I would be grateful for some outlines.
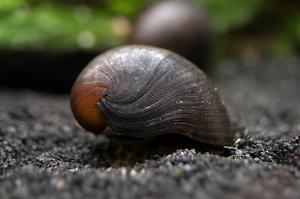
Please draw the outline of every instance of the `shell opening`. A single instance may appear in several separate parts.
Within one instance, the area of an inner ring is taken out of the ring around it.
[[[105,91],[107,87],[106,85],[97,83],[89,83],[79,82],[74,84],[71,93],[71,108],[73,112],[74,116],[80,125],[87,130],[97,134],[101,133],[105,128],[106,124],[102,115],[97,105],[105,95]]]

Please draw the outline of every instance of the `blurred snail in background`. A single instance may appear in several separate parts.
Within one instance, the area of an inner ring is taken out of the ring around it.
[[[74,115],[80,125],[86,129],[96,134],[101,134],[107,125],[111,130],[107,136],[123,136],[135,138],[149,138],[167,134],[179,134],[190,138],[199,142],[220,146],[232,144],[233,134],[230,128],[230,121],[225,107],[219,97],[215,88],[205,74],[192,63],[181,56],[168,50],[154,47],[139,45],[128,45],[130,46],[119,47],[108,51],[98,56],[83,70],[74,84],[71,93],[71,107]]]
[[[143,10],[136,19],[133,25],[131,33],[129,37],[129,43],[155,46],[165,48],[175,52],[189,59],[203,69],[207,64],[212,46],[212,33],[208,16],[203,8],[193,4],[190,0],[164,0],[162,1],[157,1]]]

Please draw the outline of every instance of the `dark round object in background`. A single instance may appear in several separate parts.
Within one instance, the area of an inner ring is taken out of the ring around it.
[[[171,50],[180,54],[192,61],[202,68],[207,64],[208,59],[211,49],[212,41],[211,43],[212,35],[210,25],[207,13],[204,10],[188,1],[178,0],[166,0],[156,2],[143,10],[137,18],[133,26],[132,32],[129,38],[129,42],[135,44],[141,44],[162,47]]]

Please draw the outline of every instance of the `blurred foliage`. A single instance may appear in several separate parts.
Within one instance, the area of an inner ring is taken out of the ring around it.
[[[35,0],[0,0],[0,48],[11,49],[31,49],[60,51],[84,49],[103,49],[122,44],[126,42],[126,37],[130,29],[130,22],[143,7],[154,0],[101,0],[97,1],[87,0],[49,0],[45,1]],[[217,36],[223,38],[220,40],[232,40],[236,35],[235,30],[248,24],[253,22],[258,14],[263,12],[270,5],[270,0],[196,0],[192,0],[197,3],[203,5],[208,11],[211,17],[212,24]],[[292,52],[300,42],[300,12],[290,13],[291,15],[287,21],[269,43],[268,47],[275,52],[281,53]]]
[[[32,6],[20,0],[13,0],[11,4],[7,3],[0,6],[1,13],[0,22],[0,43],[2,47],[11,48],[20,48],[51,49],[68,49],[80,47],[81,48],[91,48],[97,46],[108,46],[119,42],[120,38],[113,34],[109,23],[111,19],[106,13],[95,10],[92,10],[88,7],[80,5],[76,6],[64,5],[45,3]]]
[[[250,20],[254,15],[255,13],[259,8],[266,1],[264,0],[253,0],[249,1],[245,0],[228,0],[230,1],[222,0],[193,0],[197,3],[206,7],[211,15],[214,28],[217,32],[223,32],[227,31],[232,28],[243,24]]]

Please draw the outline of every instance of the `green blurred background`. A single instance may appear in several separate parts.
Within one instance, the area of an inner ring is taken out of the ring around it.
[[[43,0],[0,0],[0,64],[1,68],[0,79],[0,87],[11,88],[25,88],[56,92],[69,92],[72,84],[80,71],[93,57],[107,49],[127,43],[127,39],[132,30],[132,24],[140,12],[148,5],[152,4],[155,0]],[[219,62],[229,57],[239,57],[249,59],[260,57],[298,56],[300,52],[300,0],[191,0],[206,10],[209,16],[213,34],[213,45],[210,60],[210,68],[214,67]]]
[[[126,36],[130,30],[130,25],[135,15],[146,5],[152,2],[152,0],[100,0],[96,1],[88,0],[0,0],[0,49],[17,50],[28,49],[59,52],[81,50],[101,50],[126,43]],[[220,57],[234,55],[252,50],[264,53],[279,55],[283,55],[297,53],[300,42],[300,12],[299,1],[271,0],[193,0],[197,3],[208,9],[216,39],[216,48],[215,53]]]

